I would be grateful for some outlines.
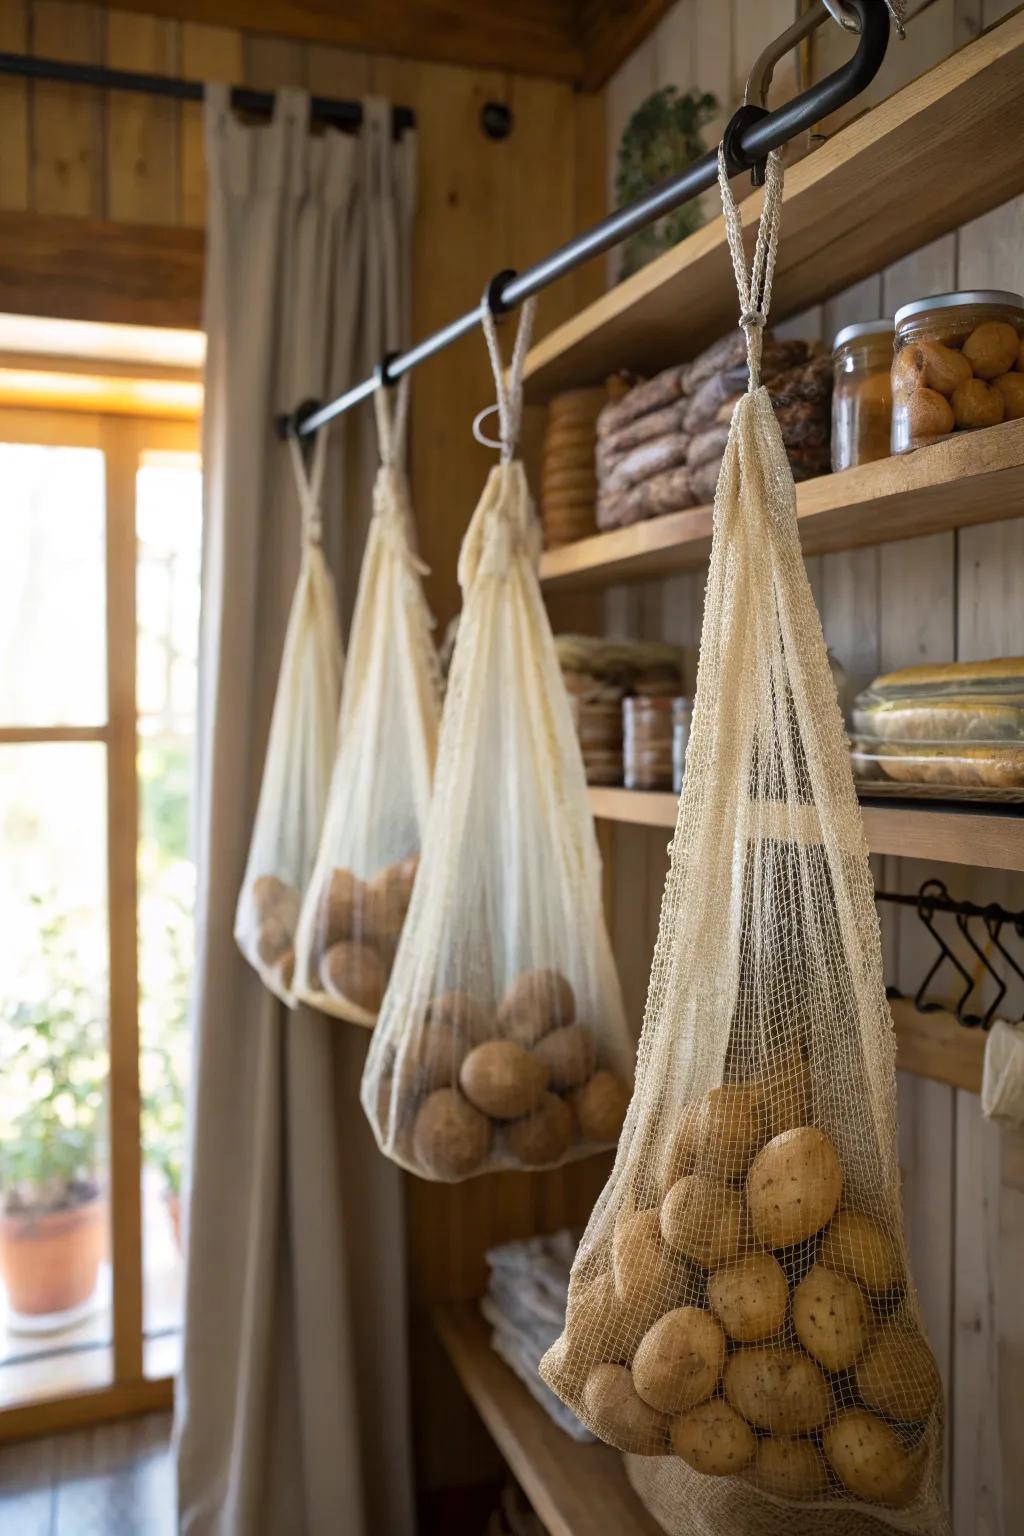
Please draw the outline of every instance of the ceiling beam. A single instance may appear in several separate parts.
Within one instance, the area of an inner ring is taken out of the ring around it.
[[[602,88],[619,67],[644,40],[671,7],[676,0],[578,0],[578,24],[583,54],[583,71],[577,83],[582,90],[592,92]]]

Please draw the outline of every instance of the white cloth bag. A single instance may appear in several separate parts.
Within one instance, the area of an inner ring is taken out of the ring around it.
[[[308,474],[298,439],[289,438],[302,519],[302,561],[287,625],[259,798],[245,874],[236,909],[234,933],[237,944],[270,989],[293,1008],[294,941],[302,894],[313,866],[321,830],[334,755],[342,661],[342,651],[335,590],[321,547],[322,522],[319,504],[325,460],[325,438],[321,432],[315,440]]]
[[[373,505],[349,641],[338,727],[338,750],[315,868],[304,897],[297,935],[296,990],[300,998],[335,1016],[366,1026],[374,1024],[410,897],[430,801],[439,714],[439,678],[430,614],[421,584],[425,568],[415,554],[413,520],[404,462],[409,376],[399,383],[394,411],[389,392],[380,388],[375,397],[381,463],[374,484]]]
[[[513,456],[521,405],[519,381],[532,305],[523,314],[506,389],[492,320],[484,322],[495,372],[501,430],[501,462],[492,469],[464,539],[458,567],[464,601],[444,705],[435,789],[412,902],[363,1076],[362,1101],[383,1152],[427,1179],[456,1181],[490,1168],[550,1166],[613,1143],[625,1111],[633,1054],[602,911],[600,864],[578,743],[536,574],[540,534],[522,466]]]
[[[1024,1025],[998,1019],[993,1022],[986,1039],[981,1094],[981,1107],[986,1118],[1004,1123],[1018,1130],[1024,1129]]]

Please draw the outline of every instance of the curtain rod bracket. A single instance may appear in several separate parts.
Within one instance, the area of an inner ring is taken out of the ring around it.
[[[275,419],[275,427],[280,440],[285,441],[291,436],[315,436],[315,428],[305,430],[305,423],[322,408],[322,402],[313,398],[306,398],[293,412],[279,414]]]
[[[504,302],[502,295],[504,290],[518,275],[516,270],[510,268],[502,270],[493,276],[485,286],[480,305],[481,314],[487,311],[496,319],[500,318],[511,311],[514,305]]]
[[[393,361],[401,355],[399,350],[390,350],[383,355],[375,370],[374,377],[377,388],[395,388],[399,380],[390,376],[390,367]]]

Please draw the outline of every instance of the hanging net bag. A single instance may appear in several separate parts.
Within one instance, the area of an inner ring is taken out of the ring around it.
[[[924,1336],[904,1244],[897,1154],[893,1032],[882,980],[880,942],[867,854],[836,694],[798,539],[793,480],[768,394],[758,385],[761,336],[768,307],[781,201],[782,164],[771,155],[751,280],[745,276],[740,222],[720,154],[720,179],[750,361],[749,391],[736,406],[718,486],[692,731],[631,1102],[612,1175],[596,1206],[573,1264],[565,1331],[541,1362],[542,1377],[598,1436],[629,1453],[630,1476],[649,1509],[672,1536],[826,1536],[894,1530],[923,1535],[948,1531],[940,1493],[940,1379]]]
[[[237,944],[270,989],[290,1006],[294,1006],[295,935],[303,890],[314,863],[323,820],[334,753],[342,662],[342,650],[334,585],[321,548],[320,496],[323,476],[325,440],[321,433],[314,442],[311,468],[308,474],[298,439],[289,438],[302,522],[302,561],[288,621],[269,734],[263,777],[244,878],[237,904],[234,933]]]
[[[426,569],[415,554],[412,512],[404,465],[408,396],[408,376],[400,381],[393,413],[390,394],[382,388],[375,394],[380,460],[373,493],[373,507],[350,634],[338,730],[338,751],[316,863],[304,897],[297,938],[296,992],[302,999],[339,1018],[372,1027],[386,987],[413,886],[431,792],[439,708],[439,677],[422,577]]]
[[[492,469],[465,536],[458,563],[463,607],[448,680],[434,793],[413,900],[363,1077],[362,1102],[384,1153],[430,1180],[457,1181],[488,1169],[546,1167],[615,1143],[627,1103],[632,1051],[601,907],[600,865],[578,743],[536,575],[540,538],[523,467],[513,456],[521,408],[520,376],[533,307],[524,307],[506,388],[492,318],[485,320],[499,404],[501,462]]]

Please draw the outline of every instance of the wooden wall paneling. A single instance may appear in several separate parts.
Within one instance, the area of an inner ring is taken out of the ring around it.
[[[174,224],[181,223],[178,179],[179,103],[140,93],[114,91],[106,93],[106,168],[107,216],[113,220],[142,224]],[[114,68],[169,75],[180,74],[178,22],[112,10],[106,12],[106,63]]]
[[[24,209],[29,203],[28,85],[25,81],[5,78],[0,80],[0,143],[4,147],[0,159],[0,209]],[[18,53],[28,52],[28,0],[6,0],[0,11],[0,50]]]
[[[237,30],[184,21],[181,25],[181,72],[185,78],[228,84],[241,82],[244,74],[242,34]],[[180,103],[179,134],[179,211],[182,224],[191,228],[201,228],[205,224],[207,187],[202,103]]]
[[[31,90],[32,208],[39,213],[99,217],[103,213],[103,117],[100,93],[82,86],[33,82]],[[31,52],[44,57],[89,63],[102,61],[102,14],[98,6],[61,0],[32,0]]]
[[[369,55],[322,44],[310,44],[306,50],[306,83],[311,95],[339,99],[361,99],[370,93],[373,70],[373,60]]]
[[[283,37],[267,37],[244,30],[243,36],[244,82],[257,89],[275,90],[285,87],[306,87],[306,45]]]

